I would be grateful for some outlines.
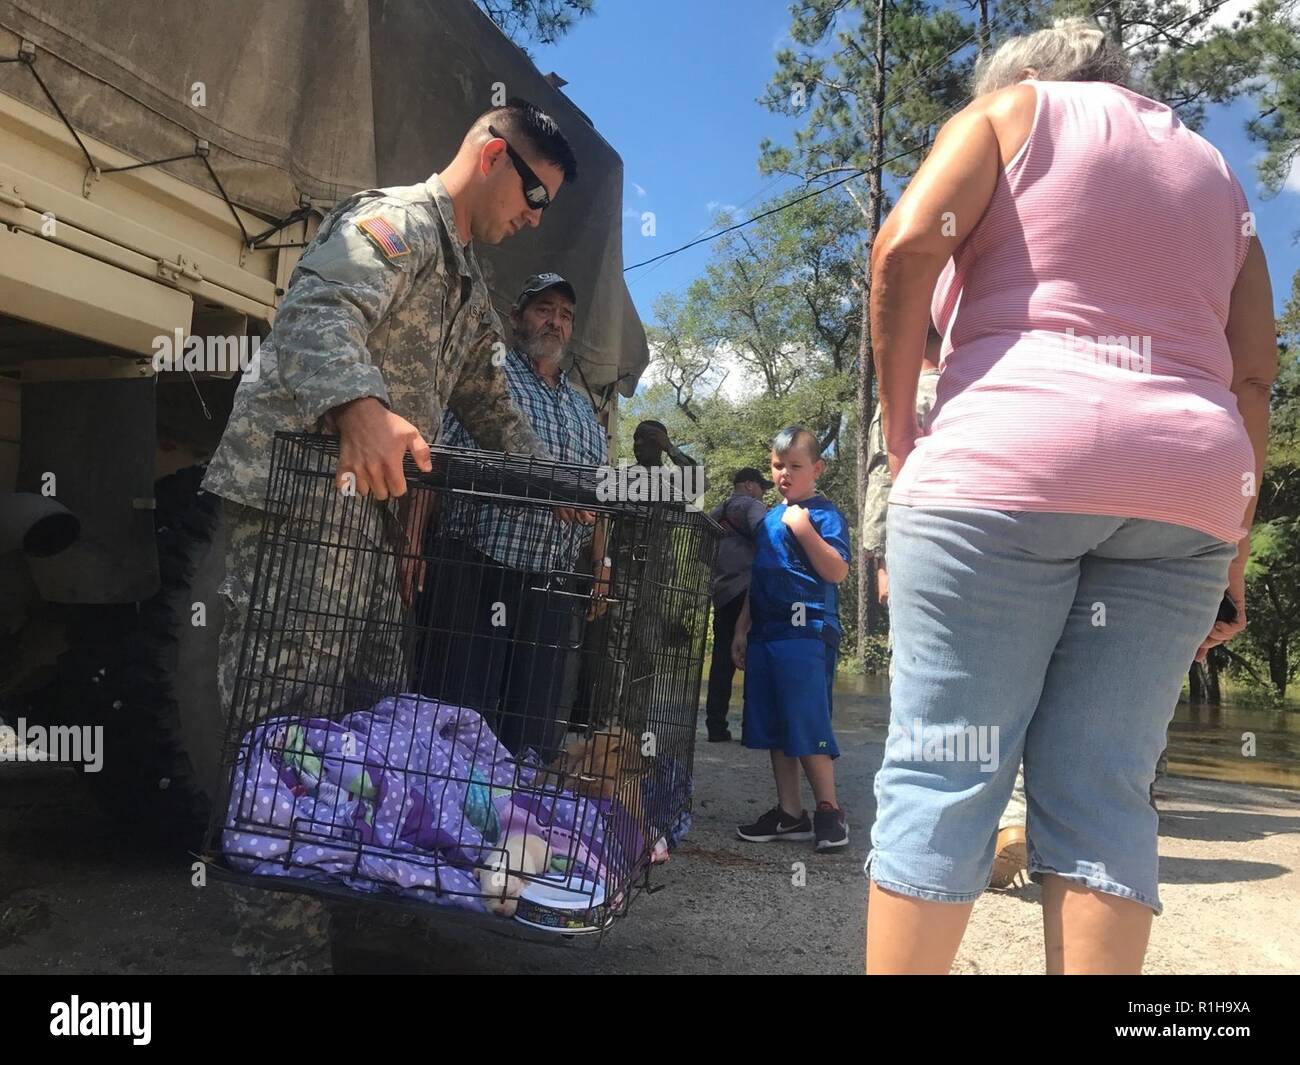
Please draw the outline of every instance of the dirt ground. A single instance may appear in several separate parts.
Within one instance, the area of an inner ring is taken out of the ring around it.
[[[697,746],[695,824],[685,844],[654,877],[663,890],[640,898],[599,944],[592,940],[520,941],[505,920],[482,928],[442,914],[433,926],[434,946],[419,967],[440,972],[765,973],[852,973],[862,971],[865,881],[861,871],[873,809],[870,780],[883,752],[874,731],[846,721],[839,738],[845,754],[838,764],[842,801],[851,821],[851,845],[838,855],[815,855],[807,844],[752,845],[735,839],[734,825],[771,805],[766,759],[735,744]],[[244,969],[230,947],[232,928],[221,886],[192,887],[189,854],[141,845],[138,830],[106,822],[68,769],[0,762],[0,973],[235,973]],[[1161,783],[1161,881],[1166,913],[1156,920],[1146,968],[1148,973],[1297,973],[1300,965],[1300,791],[1171,778]],[[986,896],[977,906],[955,968],[958,973],[1038,973],[1043,971],[1039,889],[1032,885]],[[804,863],[804,884],[794,885],[799,862]],[[320,958],[319,971],[330,972],[329,958]]]

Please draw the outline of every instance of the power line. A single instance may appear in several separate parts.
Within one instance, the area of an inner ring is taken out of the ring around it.
[[[793,206],[805,200],[810,199],[858,177],[867,171],[858,171],[835,182],[811,191],[785,203],[740,222],[644,261],[624,268],[624,272],[662,260],[695,246],[709,241]]]
[[[878,169],[882,170],[891,163],[928,147],[928,142],[920,142],[880,162],[877,167],[864,168],[785,203],[740,222],[643,261],[624,267],[624,273],[668,258],[794,206],[803,201],[822,194]],[[1125,52],[1137,48],[1164,33],[1194,19],[1211,15],[1231,0],[1218,0],[1214,4],[1156,29],[1153,33],[1124,47]],[[943,112],[937,121],[942,122],[968,103],[969,98]],[[944,62],[972,38],[968,39],[927,70],[926,75]],[[1117,0],[1107,0],[1095,10],[1097,15]],[[905,88],[915,84],[924,74],[912,80]]]
[[[976,30],[900,88],[891,89],[884,105],[886,109],[904,96],[911,87],[920,82],[945,64],[956,54],[980,37],[978,23]],[[661,263],[673,254],[722,235],[737,227],[731,227],[709,234],[707,225],[696,238],[672,252],[624,268],[624,272],[657,262]],[[768,191],[783,177],[793,177],[794,175],[777,174],[739,204],[737,209],[743,207]],[[1012,13],[1009,7],[998,12],[986,25],[985,29],[991,34],[995,26],[1009,18]],[[656,271],[657,267],[633,279],[633,283],[642,282]],[[1026,0],[1019,0],[1019,10],[1029,11],[1032,5]],[[1098,14],[1118,0],[1106,0],[1097,10]],[[860,171],[844,180],[849,180],[867,171]],[[837,187],[845,181],[839,181],[827,188]],[[766,217],[765,213],[756,218]]]

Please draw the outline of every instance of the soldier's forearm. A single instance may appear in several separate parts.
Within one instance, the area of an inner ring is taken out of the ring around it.
[[[883,555],[885,548],[885,523],[883,519],[874,519],[864,515],[862,527],[863,531],[860,546],[863,553],[875,556]]]
[[[349,421],[359,413],[366,413],[361,409],[370,405],[385,406],[380,400],[374,397],[366,396],[346,401],[326,411],[322,419],[327,428],[336,431],[342,431]]]
[[[480,369],[469,379],[463,378],[449,398],[449,407],[480,448],[547,459],[551,456],[509,394],[504,381],[504,375],[488,364],[487,374]]]

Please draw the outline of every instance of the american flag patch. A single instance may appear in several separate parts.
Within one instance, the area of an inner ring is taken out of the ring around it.
[[[399,233],[382,217],[375,216],[360,220],[356,224],[378,247],[387,259],[391,261],[410,254],[410,248]]]

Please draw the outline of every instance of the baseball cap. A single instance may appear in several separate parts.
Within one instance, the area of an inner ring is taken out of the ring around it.
[[[570,282],[557,273],[547,272],[535,275],[529,278],[514,304],[514,309],[519,310],[534,297],[542,292],[552,288],[560,288],[576,306],[577,301],[575,289]]]
[[[765,490],[773,488],[773,482],[767,480],[761,475],[757,469],[750,467],[745,467],[736,471],[733,477],[733,484],[738,484],[744,482],[754,482],[759,483]]]

